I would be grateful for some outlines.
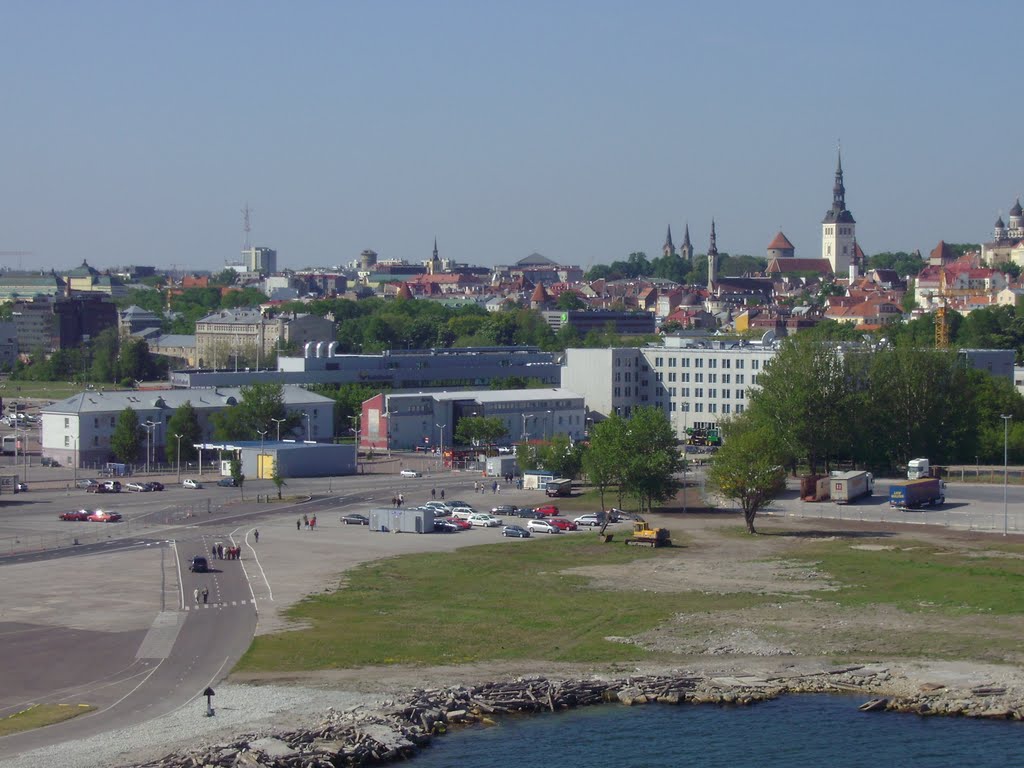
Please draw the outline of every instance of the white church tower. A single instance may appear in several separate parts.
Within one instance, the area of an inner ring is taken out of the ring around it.
[[[856,222],[845,204],[845,191],[841,161],[841,155],[839,153],[833,191],[833,203],[822,222],[822,257],[830,262],[833,273],[840,278],[846,276],[854,259],[856,247]]]

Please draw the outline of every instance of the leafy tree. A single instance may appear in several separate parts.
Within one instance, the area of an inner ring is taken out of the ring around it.
[[[220,272],[210,277],[209,282],[210,285],[221,286],[229,286],[233,285],[237,282],[239,275],[238,271],[226,267]]]
[[[867,258],[867,270],[878,269],[887,269],[896,271],[899,276],[903,278],[917,276],[926,265],[921,256],[915,253],[901,252],[881,252]]]
[[[559,295],[556,304],[557,308],[564,311],[570,311],[584,309],[587,305],[578,294],[570,290],[566,290]]]
[[[118,377],[118,364],[119,340],[117,328],[108,328],[96,335],[92,342],[92,363],[90,375],[95,382],[115,382]]]
[[[282,500],[282,488],[287,485],[284,478],[280,473],[280,472],[277,460],[275,459],[273,466],[272,475],[271,479],[277,490],[278,499]]]
[[[132,408],[128,407],[123,410],[119,416],[113,433],[111,437],[111,449],[114,455],[121,461],[127,463],[134,462],[138,456],[141,447],[140,426],[138,415]]]
[[[652,407],[640,407],[634,409],[629,420],[624,422],[625,430],[620,442],[620,460],[623,466],[623,484],[627,493],[637,498],[641,512],[651,510],[655,502],[661,502],[673,497],[679,489],[679,483],[675,476],[682,470],[683,462],[677,446],[678,441],[667,416],[661,409]]]
[[[287,419],[281,426],[284,433],[300,425],[301,419],[297,414],[289,415],[285,409],[283,387],[279,384],[255,384],[241,388],[241,401],[233,407],[225,409],[211,416],[211,421],[214,427],[213,435],[216,440],[257,440],[259,430],[269,430],[269,426],[274,426],[273,419]]]
[[[996,265],[995,269],[1005,274],[1009,274],[1015,280],[1019,278],[1021,273],[1021,266],[1010,261],[1006,261]]]
[[[179,460],[178,449],[179,442],[181,447],[181,460],[188,461],[195,459],[197,452],[193,445],[202,443],[202,432],[199,422],[197,413],[189,400],[174,410],[167,424],[165,452],[170,462],[176,465]],[[180,442],[176,435],[182,435]]]
[[[783,456],[773,433],[762,424],[758,424],[744,414],[724,425],[725,441],[714,457],[707,474],[708,483],[727,499],[734,500],[742,509],[748,534],[756,534],[755,517],[785,486],[785,471],[782,464]]]
[[[557,477],[574,478],[580,473],[583,451],[581,444],[573,444],[567,435],[561,434],[555,434],[549,441],[535,446],[538,464]]]
[[[242,499],[244,499],[244,486],[245,476],[242,471],[241,461],[237,458],[232,458],[230,461],[230,475],[239,489]]]
[[[496,442],[509,433],[501,418],[495,417],[469,416],[461,418],[458,422],[455,432],[455,442],[461,444],[479,444],[490,445]]]
[[[588,481],[598,489],[602,511],[607,510],[605,495],[608,488],[615,485],[620,487],[619,505],[621,506],[621,493],[623,478],[621,458],[623,454],[622,439],[625,432],[625,427],[620,417],[616,414],[605,420],[595,423],[591,429],[589,437],[589,446],[582,458],[582,467],[586,474]]]
[[[536,470],[540,465],[538,459],[538,451],[535,444],[528,442],[522,442],[517,444],[515,450],[518,468],[523,472]]]

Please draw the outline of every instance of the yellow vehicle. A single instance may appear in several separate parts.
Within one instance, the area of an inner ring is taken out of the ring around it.
[[[625,540],[626,545],[631,546],[642,546],[654,548],[656,547],[671,546],[670,530],[663,528],[651,528],[645,520],[641,519],[633,523],[633,535]]]

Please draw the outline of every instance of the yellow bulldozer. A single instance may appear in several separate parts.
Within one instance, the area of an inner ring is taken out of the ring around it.
[[[642,518],[633,523],[633,535],[625,540],[626,546],[641,546],[654,548],[658,547],[671,546],[670,530],[663,528],[653,528]]]

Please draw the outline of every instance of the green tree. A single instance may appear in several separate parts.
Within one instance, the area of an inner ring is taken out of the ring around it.
[[[590,431],[588,447],[582,458],[582,467],[586,474],[588,482],[597,487],[602,511],[608,510],[605,499],[606,491],[612,486],[621,486],[623,480],[621,459],[623,454],[621,443],[625,428],[619,415],[612,415],[608,419],[595,423]],[[621,491],[619,502],[621,507]]]
[[[492,445],[506,435],[508,431],[502,419],[498,417],[469,416],[461,418],[457,425],[455,433],[455,440],[457,444]]]
[[[92,363],[90,376],[94,382],[115,382],[118,378],[118,364],[119,340],[117,328],[108,328],[96,335],[92,342]]]
[[[539,465],[557,477],[568,478],[572,479],[578,476],[581,470],[583,450],[581,444],[573,444],[566,434],[555,434],[549,441],[535,446]]]
[[[715,455],[707,472],[708,483],[723,497],[734,501],[741,507],[748,533],[756,535],[755,522],[756,514],[785,488],[785,470],[781,462],[784,457],[778,449],[778,443],[770,429],[754,422],[744,414],[725,425],[725,442]]]
[[[639,407],[634,409],[629,420],[624,422],[625,430],[620,442],[621,449],[620,458],[623,468],[623,484],[627,493],[637,499],[641,513],[651,510],[656,502],[662,502],[675,496],[680,486],[676,475],[683,469],[683,461],[677,445],[678,441],[667,416],[661,409],[652,407]]]
[[[241,399],[234,407],[227,408],[211,415],[211,421],[214,427],[213,435],[216,440],[256,440],[260,430],[267,430],[274,425],[273,419],[286,419],[282,426],[282,432],[286,433],[300,424],[301,418],[296,414],[288,415],[284,403],[283,387],[279,384],[255,384],[248,386],[243,386],[240,391]]]
[[[230,461],[230,475],[239,489],[242,499],[244,499],[244,486],[245,476],[242,471],[241,461],[237,458],[232,458]]]
[[[556,304],[557,308],[564,311],[570,311],[584,309],[587,305],[578,294],[570,290],[566,290],[559,294]]]
[[[125,463],[133,463],[138,456],[141,446],[140,425],[137,413],[130,407],[124,409],[119,416],[113,433],[111,437],[111,449],[116,458]]]
[[[165,437],[166,439],[165,452],[171,464],[177,464],[179,460],[190,461],[196,458],[197,452],[193,446],[202,442],[202,432],[199,422],[197,413],[189,400],[175,410],[168,421]],[[181,447],[181,457],[177,456],[179,442]],[[181,435],[180,442],[176,435]]]
[[[278,463],[276,457],[273,463],[273,467],[271,479],[277,491],[278,499],[282,500],[282,489],[286,484],[285,479],[280,472]]]

